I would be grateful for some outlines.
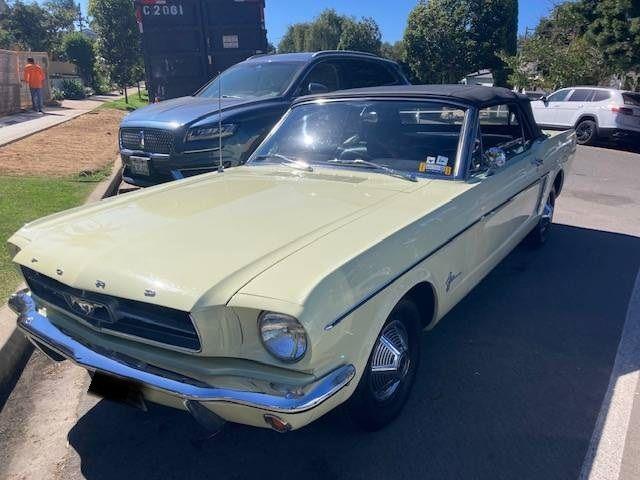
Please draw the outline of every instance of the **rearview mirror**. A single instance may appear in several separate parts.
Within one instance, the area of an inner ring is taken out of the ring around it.
[[[319,94],[326,93],[329,91],[328,87],[323,84],[320,83],[310,82],[307,88],[308,94]]]
[[[490,170],[496,170],[504,167],[506,163],[506,155],[503,149],[498,147],[490,147],[485,153],[485,162]]]

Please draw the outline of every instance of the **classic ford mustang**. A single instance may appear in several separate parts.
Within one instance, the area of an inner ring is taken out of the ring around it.
[[[69,359],[92,372],[92,391],[141,404],[151,401],[187,410],[207,426],[229,421],[285,431],[302,427],[343,402],[357,423],[370,430],[384,426],[400,413],[417,375],[421,330],[430,329],[524,238],[542,244],[550,231],[555,205],[576,148],[574,132],[546,136],[534,122],[528,98],[505,89],[458,86],[400,86],[352,90],[298,99],[244,166],[174,182],[64,212],[27,224],[8,241],[29,288],[10,299],[21,329],[34,344],[54,360]]]

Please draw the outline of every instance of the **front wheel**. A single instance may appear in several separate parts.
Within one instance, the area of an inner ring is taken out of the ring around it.
[[[355,423],[364,429],[370,431],[380,430],[399,415],[409,395],[414,382],[419,362],[420,340],[420,317],[416,306],[408,300],[401,300],[392,311],[376,340],[365,370],[355,391],[348,404],[348,410]]]
[[[592,144],[596,137],[597,131],[597,127],[596,123],[592,120],[584,120],[577,124],[575,129],[576,133],[576,139],[578,144],[583,145],[588,145]]]

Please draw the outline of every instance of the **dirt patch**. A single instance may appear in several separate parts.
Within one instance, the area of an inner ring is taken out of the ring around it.
[[[65,177],[83,172],[97,172],[113,162],[118,152],[118,127],[125,113],[118,110],[103,109],[90,112],[65,123],[51,128],[0,148],[0,175],[40,175]]]

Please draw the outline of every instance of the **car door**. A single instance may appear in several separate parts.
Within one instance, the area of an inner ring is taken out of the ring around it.
[[[535,119],[538,124],[545,126],[552,126],[556,125],[556,115],[561,105],[572,92],[572,89],[563,89],[555,92],[547,97],[547,101],[545,102],[541,100],[537,101],[531,103]]]
[[[517,104],[506,104],[479,111],[478,124],[478,140],[470,180],[479,183],[474,189],[481,214],[481,237],[477,251],[479,257],[476,263],[480,266],[492,263],[491,259],[498,258],[526,233],[533,220],[540,200],[543,170],[543,159],[538,158],[538,144],[524,122],[522,113]],[[483,163],[482,159],[487,151],[492,148],[503,150],[506,162],[503,168],[492,169]]]
[[[554,124],[560,127],[565,127],[569,128],[574,126],[579,117],[582,110],[589,106],[589,103],[593,97],[595,92],[591,89],[581,88],[575,88],[567,98],[566,101],[559,102],[557,108],[555,108],[555,115]]]

